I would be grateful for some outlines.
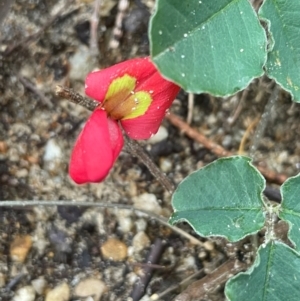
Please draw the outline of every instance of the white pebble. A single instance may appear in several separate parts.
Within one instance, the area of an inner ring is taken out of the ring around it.
[[[54,160],[59,159],[62,157],[62,153],[61,149],[55,140],[56,139],[50,139],[46,144],[45,148],[45,152],[43,157],[44,161],[50,161]]]
[[[24,168],[19,170],[16,172],[16,177],[19,178],[23,178],[28,176],[28,170]]]
[[[157,133],[151,137],[148,141],[150,144],[155,144],[164,140],[168,137],[168,132],[166,128],[162,126],[161,125]]]
[[[173,166],[172,163],[172,161],[166,158],[161,158],[160,161],[160,169],[164,172],[166,173],[171,171]]]
[[[118,210],[119,212],[117,214],[117,218],[119,226],[118,228],[124,233],[126,233],[130,232],[133,226],[133,224],[132,220],[130,216],[127,216],[128,212],[128,210],[127,209],[125,213],[125,210]]]
[[[70,297],[70,289],[66,282],[63,283],[57,286],[48,292],[46,296],[45,301],[68,301]]]
[[[35,299],[35,292],[33,287],[31,286],[26,286],[17,290],[16,294],[15,295],[12,300],[15,301],[34,301]]]
[[[78,297],[86,297],[93,296],[93,300],[95,301],[99,301],[104,292],[107,290],[105,283],[100,280],[93,278],[88,278],[80,281],[77,285],[74,290],[74,295]]]
[[[145,231],[147,227],[147,222],[143,219],[141,218],[135,221],[135,223],[137,232],[141,231]]]
[[[31,283],[33,287],[37,294],[41,295],[43,294],[46,287],[47,283],[43,276],[40,277],[31,281]]]
[[[139,252],[146,248],[150,245],[150,240],[148,236],[147,236],[145,232],[141,231],[137,233],[133,238],[132,245],[133,243],[134,252],[138,253]]]
[[[159,215],[160,214],[161,214],[162,209],[158,202],[158,201],[155,195],[150,193],[145,193],[143,194],[133,198],[134,207],[144,210],[152,212]]]

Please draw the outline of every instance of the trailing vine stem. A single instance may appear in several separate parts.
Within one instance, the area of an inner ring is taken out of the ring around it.
[[[139,158],[158,182],[172,195],[175,189],[173,184],[167,176],[162,172],[145,151],[138,142],[132,140],[123,132],[126,144],[126,149],[135,157]],[[99,106],[99,102],[90,99],[85,97],[69,88],[58,85],[56,88],[56,95],[62,98],[64,98],[76,104],[78,104],[86,108],[91,111],[95,110]]]

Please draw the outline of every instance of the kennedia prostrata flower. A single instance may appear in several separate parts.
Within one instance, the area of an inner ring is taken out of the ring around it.
[[[103,70],[91,73],[87,76],[85,84],[85,91],[87,95],[99,102],[99,106],[94,110],[84,127],[75,144],[71,157],[69,170],[71,178],[78,184],[90,182],[100,182],[106,177],[118,156],[124,144],[123,137],[120,125],[129,137],[136,140],[143,139],[147,139],[157,132],[161,122],[180,89],[177,85],[163,78],[148,57],[128,60]]]

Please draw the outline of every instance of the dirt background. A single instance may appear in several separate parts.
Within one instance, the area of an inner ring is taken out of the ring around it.
[[[171,300],[186,287],[177,284],[201,270],[198,278],[212,271],[229,258],[239,257],[243,262],[252,260],[252,247],[248,238],[236,246],[218,238],[208,240],[197,237],[186,224],[179,226],[202,242],[194,244],[163,224],[171,214],[170,195],[153,177],[143,164],[124,149],[109,176],[103,183],[77,186],[68,176],[68,164],[72,147],[90,112],[79,106],[58,98],[55,94],[55,85],[69,86],[84,95],[84,79],[88,72],[133,57],[149,55],[149,41],[147,35],[148,22],[154,6],[154,1],[130,1],[122,16],[122,35],[116,37],[114,30],[118,12],[118,0],[103,0],[99,12],[100,17],[97,29],[96,48],[90,47],[90,21],[95,10],[95,0],[58,1],[52,0],[9,1],[11,7],[6,15],[2,5],[0,12],[0,200],[37,200],[44,201],[73,200],[77,202],[95,202],[103,204],[113,204],[114,208],[30,206],[0,209],[0,300],[128,300],[138,280],[145,273],[150,251],[156,249],[158,253],[156,263],[150,269],[153,275],[143,300],[155,300],[149,297],[156,293],[160,294],[175,284],[176,289],[163,295],[159,300]],[[274,87],[265,77],[253,81],[245,93],[241,92],[227,99],[217,98],[207,95],[196,95],[192,113],[191,126],[215,142],[234,153],[249,154],[251,149],[257,163],[273,171],[291,176],[300,171],[300,142],[299,105],[291,102],[290,96],[279,88],[274,91]],[[162,133],[154,140],[141,143],[161,169],[176,185],[191,172],[211,162],[218,157],[165,120]],[[170,110],[186,121],[189,110],[186,92],[181,91]],[[206,293],[202,300],[224,300],[222,286]],[[162,220],[130,210],[119,208],[120,204],[141,208],[162,216]],[[75,288],[85,279],[94,299],[80,295]],[[256,140],[253,130],[261,124],[262,119],[266,128]],[[49,299],[55,287],[63,290],[53,299]],[[265,107],[272,97],[276,98],[261,119]],[[105,247],[110,252],[118,251],[114,260],[107,255]],[[106,245],[107,240],[113,244],[112,250]]]

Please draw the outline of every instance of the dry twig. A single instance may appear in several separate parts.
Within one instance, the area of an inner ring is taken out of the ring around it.
[[[151,278],[153,274],[154,268],[149,265],[145,266],[140,277],[137,281],[130,296],[132,300],[133,301],[138,301],[143,296]],[[157,238],[152,246],[147,258],[146,262],[151,264],[155,264],[158,263],[161,256],[163,252],[164,246],[163,241],[159,238]]]
[[[30,207],[39,206],[66,206],[91,207],[119,209],[131,210],[131,211],[145,214],[147,216],[156,220],[165,226],[171,229],[178,234],[189,240],[190,244],[202,246],[203,245],[201,241],[186,232],[175,226],[170,225],[167,219],[161,216],[159,216],[149,211],[133,207],[133,206],[129,205],[113,203],[113,204],[109,203],[93,202],[79,202],[72,200],[56,200],[46,201],[42,200],[28,201],[22,201],[0,200],[0,207],[17,207],[21,208],[26,207],[26,208]]]
[[[210,274],[199,280],[193,283],[184,291],[172,301],[196,301],[204,299],[208,292],[212,292],[216,288],[223,284],[230,278],[234,275],[246,269],[247,265],[235,259],[230,259],[216,269]]]
[[[185,122],[177,116],[171,113],[166,116],[166,117],[172,124],[177,127],[182,131],[189,137],[200,143],[209,150],[216,155],[220,157],[232,156],[234,154],[226,150],[222,147],[209,139],[203,135],[195,129],[191,127]],[[264,176],[269,182],[275,183],[280,185],[287,179],[287,175],[277,173],[270,170],[264,167],[258,165],[257,168]]]

